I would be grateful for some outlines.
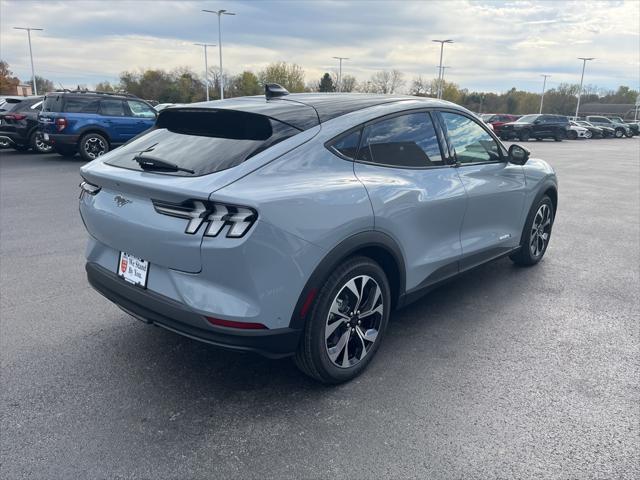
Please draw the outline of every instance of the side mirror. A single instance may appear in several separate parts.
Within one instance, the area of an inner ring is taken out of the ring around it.
[[[509,162],[515,164],[520,165],[524,165],[528,160],[530,155],[530,151],[523,147],[516,144],[514,144],[509,147],[508,154],[508,158]]]

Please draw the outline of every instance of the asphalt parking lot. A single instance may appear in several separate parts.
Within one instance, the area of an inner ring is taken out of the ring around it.
[[[395,313],[386,340],[371,367],[355,381],[335,388],[318,385],[304,376],[288,360],[268,361],[256,356],[227,353],[136,321],[91,290],[85,281],[83,257],[86,236],[77,209],[80,158],[0,152],[1,422],[1,478],[35,478],[297,478],[640,478],[640,271],[640,138],[628,139],[527,143],[533,155],[550,161],[560,176],[560,206],[547,256],[536,268],[515,268],[508,259],[484,266],[442,287],[412,306]]]

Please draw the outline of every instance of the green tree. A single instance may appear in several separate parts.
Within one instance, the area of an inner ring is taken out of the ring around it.
[[[240,74],[235,76],[231,79],[227,93],[232,97],[244,96],[259,95],[263,92],[263,88],[260,84],[258,77],[252,71],[245,71]]]
[[[268,83],[277,83],[292,93],[305,91],[304,69],[296,64],[288,64],[285,62],[277,62],[268,65],[266,68],[259,73],[258,77],[262,86]]]
[[[332,78],[330,74],[329,73],[325,73],[321,78],[319,83],[318,90],[320,92],[334,92],[335,90],[335,86]]]

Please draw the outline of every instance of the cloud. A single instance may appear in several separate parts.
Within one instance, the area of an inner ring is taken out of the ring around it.
[[[397,68],[408,76],[436,76],[440,48],[430,40],[444,36],[456,42],[444,48],[447,78],[469,89],[505,90],[512,87],[537,90],[541,73],[553,74],[551,86],[560,82],[578,82],[580,67],[578,56],[595,56],[597,60],[589,64],[586,79],[588,83],[611,88],[623,83],[638,88],[640,62],[639,29],[640,3],[635,1],[618,2],[476,1],[337,2],[328,0],[301,2],[277,1],[225,1],[222,6],[238,15],[223,18],[224,68],[234,73],[247,69],[258,70],[270,62],[282,60],[303,65],[309,82],[336,68],[335,55],[351,57],[343,66],[344,72],[364,80],[377,70]],[[13,30],[11,26],[33,26],[45,28],[45,32],[33,32],[33,47],[37,73],[66,85],[93,84],[101,80],[115,80],[122,71],[143,68],[174,68],[188,65],[196,71],[203,70],[202,51],[193,42],[217,43],[217,16],[203,13],[200,9],[213,7],[210,2],[124,0],[111,2],[79,1],[3,1],[0,5],[0,55],[22,79],[29,78],[28,48],[24,32]],[[209,64],[217,65],[217,51],[212,48]]]

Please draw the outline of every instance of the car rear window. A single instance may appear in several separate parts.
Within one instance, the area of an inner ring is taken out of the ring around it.
[[[155,128],[144,134],[135,138],[109,155],[110,159],[105,162],[110,165],[135,170],[142,170],[134,158],[144,150],[143,156],[161,160],[194,172],[177,171],[177,172],[158,171],[153,173],[181,176],[200,176],[228,169],[238,165],[255,155],[284,140],[302,131],[284,123],[265,116],[232,110],[221,110],[174,109],[161,111]]]

